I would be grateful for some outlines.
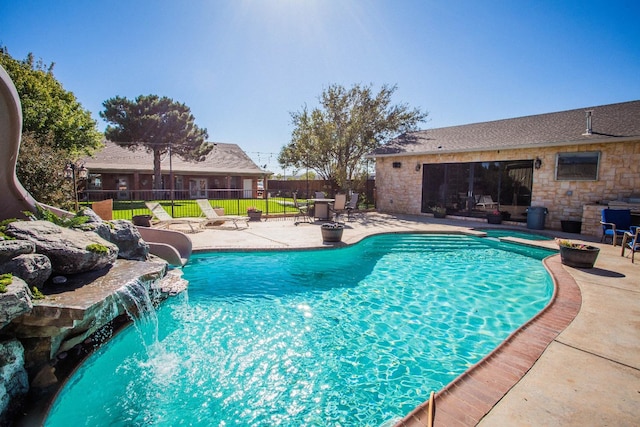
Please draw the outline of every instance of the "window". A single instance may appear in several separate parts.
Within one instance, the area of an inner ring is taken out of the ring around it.
[[[556,180],[598,180],[598,169],[600,156],[600,152],[574,152],[572,153],[558,153],[556,161]]]

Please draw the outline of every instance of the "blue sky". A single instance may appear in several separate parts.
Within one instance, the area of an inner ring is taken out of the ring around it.
[[[394,101],[430,112],[424,129],[529,115],[640,99],[640,5],[638,1],[501,0],[449,1],[411,0],[161,0],[100,1],[0,0],[0,41],[14,58],[23,59],[30,52],[47,63],[55,62],[54,75],[92,114],[103,131],[106,125],[98,117],[104,100],[118,95],[133,98],[141,94],[165,95],[190,107],[198,125],[208,129],[211,141],[237,143],[259,164],[281,174],[275,158],[290,138],[292,127],[289,113],[317,105],[318,96],[331,84],[397,85]]]

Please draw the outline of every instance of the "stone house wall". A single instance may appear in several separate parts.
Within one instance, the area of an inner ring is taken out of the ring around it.
[[[640,193],[640,140],[629,142],[567,145],[562,146],[490,151],[385,157],[376,158],[376,206],[379,211],[392,213],[421,214],[422,172],[421,167],[423,163],[446,163],[541,159],[542,165],[540,169],[533,170],[532,206],[546,206],[549,212],[546,218],[546,227],[552,229],[561,229],[560,220],[582,220],[584,205],[605,204],[609,201],[622,199]],[[556,181],[555,176],[556,155],[560,153],[601,151],[598,181]],[[600,228],[593,224],[584,224],[590,233]],[[401,162],[401,167],[393,168],[393,162]]]

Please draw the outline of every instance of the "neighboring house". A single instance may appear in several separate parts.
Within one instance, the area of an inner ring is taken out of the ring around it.
[[[218,198],[254,198],[262,196],[264,179],[271,173],[259,168],[237,144],[216,143],[203,162],[186,162],[177,155],[163,155],[161,164],[162,182],[160,188],[165,189],[160,193],[152,191],[154,178],[153,167],[153,154],[147,152],[145,148],[141,147],[133,151],[106,140],[105,148],[80,162],[89,170],[89,179],[84,189],[88,190],[88,197],[94,200],[110,197],[123,200],[148,198],[168,198],[170,188],[170,174],[174,176],[175,199]]]
[[[583,221],[582,233],[598,235],[600,210],[610,204],[617,207],[628,207],[640,215],[640,100],[615,104],[509,119],[413,132],[399,136],[369,155],[376,160],[376,207],[382,211],[411,214],[430,213],[435,206],[446,207],[447,213],[464,216],[482,216],[487,211],[498,210],[509,212],[514,220],[525,221],[528,206],[543,206],[547,208],[546,227],[560,229],[561,220]]]

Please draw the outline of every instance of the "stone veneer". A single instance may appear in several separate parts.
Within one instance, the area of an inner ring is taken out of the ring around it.
[[[534,148],[471,152],[380,157],[376,159],[376,206],[380,211],[394,213],[421,214],[422,168],[416,172],[416,165],[427,163],[446,163],[521,160],[540,158],[542,162],[541,169],[534,169],[533,177],[532,206],[544,206],[548,208],[545,227],[552,229],[561,229],[560,220],[582,220],[584,205],[605,204],[609,201],[623,199],[640,192],[640,141],[613,143],[582,144]],[[598,181],[555,181],[556,153],[601,151]],[[599,236],[599,212],[593,225],[593,213],[589,212],[585,219],[589,217],[589,224],[584,224],[583,233]],[[401,168],[393,168],[393,162],[401,162]],[[602,207],[595,206],[596,211]]]

